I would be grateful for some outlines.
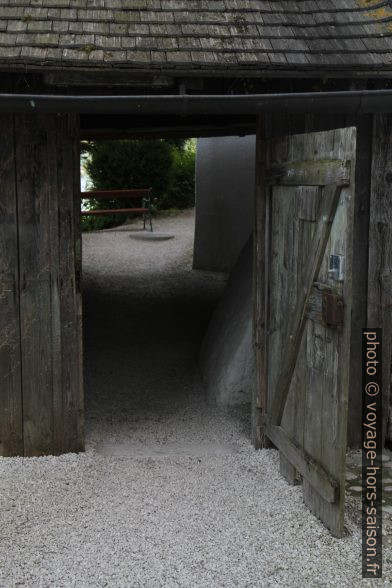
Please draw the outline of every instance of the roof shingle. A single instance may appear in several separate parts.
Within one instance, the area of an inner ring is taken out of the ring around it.
[[[228,72],[239,70],[270,70],[294,68],[305,71],[316,67],[322,70],[391,70],[392,42],[392,8],[390,2],[375,0],[302,0],[292,1],[234,0],[0,0],[0,66],[33,65],[37,67],[112,68],[147,68],[163,70],[224,68]]]

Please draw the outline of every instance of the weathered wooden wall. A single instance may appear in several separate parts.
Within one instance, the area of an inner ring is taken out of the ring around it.
[[[254,264],[253,280],[254,302],[254,333],[256,376],[256,382],[252,399],[251,430],[252,442],[256,449],[264,448],[270,445],[265,433],[265,409],[267,405],[267,344],[266,321],[267,311],[266,280],[268,259],[267,255],[266,230],[266,222],[268,215],[268,190],[266,174],[268,165],[269,131],[265,117],[259,117],[256,139],[256,172],[255,195],[254,232],[253,244],[254,250],[253,254]]]
[[[15,165],[14,118],[10,115],[1,115],[0,120],[0,183],[1,187],[0,208],[0,217],[1,221],[0,232],[0,400],[1,404],[0,417],[1,454],[6,455],[23,455],[23,430],[22,415],[20,335],[19,296],[20,298],[18,259],[18,234]]]
[[[1,434],[3,455],[17,455],[34,456],[83,450],[83,406],[81,372],[81,305],[78,275],[80,275],[79,196],[79,161],[78,118],[68,115],[38,115],[2,115],[0,121],[2,134],[0,180],[5,198],[1,198],[2,218],[0,235],[1,253],[0,294],[6,302],[0,309],[0,322],[2,337],[0,344]]]
[[[383,330],[383,430],[386,436],[390,403],[391,359],[392,345],[392,114],[374,115],[372,145],[373,143],[371,182],[370,228],[369,235],[368,295],[368,326],[372,328],[380,326]]]
[[[357,127],[355,179],[354,219],[353,234],[352,287],[351,345],[350,352],[350,376],[347,442],[350,448],[360,448],[362,440],[362,330],[367,324],[368,285],[369,230],[370,192],[371,194],[372,126],[373,116],[368,116],[349,118],[347,122]]]

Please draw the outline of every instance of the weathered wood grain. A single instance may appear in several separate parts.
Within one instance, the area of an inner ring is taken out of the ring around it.
[[[379,327],[383,328],[383,437],[386,438],[389,407],[391,395],[390,391],[392,339],[392,218],[391,196],[392,176],[392,115],[388,114],[374,115],[373,134],[373,141],[371,193],[369,239],[368,307],[368,327],[372,328]]]
[[[356,125],[357,130],[355,179],[354,225],[353,248],[352,293],[351,336],[350,371],[348,432],[348,447],[359,448],[362,441],[362,330],[367,323],[368,283],[370,194],[371,194],[372,127],[373,117],[370,115],[359,117],[349,117],[347,126]]]
[[[358,448],[361,442],[362,420],[362,403],[361,386],[362,368],[361,364],[362,344],[362,327],[367,324],[368,284],[369,228],[373,123],[373,115],[339,115],[335,113],[330,115],[321,113],[305,115],[271,115],[271,124],[272,136],[279,139],[279,145],[287,141],[287,135],[302,133],[311,133],[355,126],[357,130],[357,139],[356,158],[358,163],[355,167],[355,193],[353,264],[353,288],[351,349],[350,366],[351,374],[350,378],[349,395],[348,443],[350,447]],[[296,144],[297,151],[291,155],[298,160],[304,152],[300,143]],[[357,81],[352,89],[364,89],[363,82]],[[316,312],[316,307],[307,309],[309,314]],[[277,157],[279,162],[287,161],[287,157]],[[316,200],[308,198],[309,205]],[[332,144],[328,148],[331,154]],[[299,218],[304,218],[301,212]]]
[[[75,391],[75,404],[77,423],[77,428],[75,434],[75,450],[84,451],[85,446],[84,427],[84,390],[83,367],[83,322],[82,299],[82,240],[79,193],[81,183],[80,174],[80,116],[69,116],[68,120],[70,132],[70,138],[72,142],[73,168],[74,236],[74,245],[75,265],[74,269],[75,277],[75,291],[76,313],[77,326],[75,351],[78,374],[78,380]]]
[[[353,290],[352,280],[353,272],[353,246],[356,164],[356,128],[348,128],[334,133],[333,149],[338,158],[348,158],[352,164],[350,185],[342,191],[342,196],[331,233],[331,238],[327,246],[326,255],[319,277],[320,282],[333,286],[338,286],[345,305],[345,317],[341,331],[325,327],[324,335],[325,355],[323,364],[325,385],[322,401],[323,419],[323,440],[320,444],[321,448],[320,460],[324,467],[340,481],[339,494],[336,506],[322,503],[314,491],[304,488],[307,503],[312,510],[318,511],[335,536],[344,536],[345,470],[345,461],[347,446],[348,403],[350,380],[350,363],[351,325]],[[344,282],[335,283],[328,272],[328,257],[335,253],[341,253],[345,258]]]
[[[288,162],[279,164],[271,165],[268,171],[268,181],[271,185],[290,186],[325,186],[334,183],[341,186],[348,185],[350,177],[350,163],[342,160],[321,160],[317,158],[316,160],[304,161],[305,160]]]
[[[292,481],[296,479],[295,470],[303,475],[304,498],[310,509],[339,537],[343,532],[345,464],[348,389],[349,385],[350,324],[352,292],[352,240],[355,161],[355,129],[350,128],[324,133],[313,133],[277,139],[271,142],[271,161],[277,166],[292,161],[340,160],[351,163],[352,179],[349,186],[330,185],[329,190],[342,191],[334,204],[336,209],[328,238],[324,242],[316,266],[314,261],[317,257],[315,243],[320,241],[321,218],[328,217],[326,191],[317,186],[273,186],[271,198],[269,292],[270,304],[268,322],[269,343],[268,354],[268,432],[272,427],[271,437],[274,443],[287,446],[282,451],[292,468],[283,463],[284,474]],[[338,329],[325,326],[322,319],[321,295],[324,290],[331,290],[344,297],[346,314],[343,326]],[[343,282],[335,282],[328,272],[330,254],[341,254],[346,260],[346,272]],[[327,481],[322,478],[315,482],[303,474],[299,454],[317,464],[326,475]],[[290,349],[290,336],[296,316],[303,329],[303,333],[292,347],[292,359],[287,363],[287,354]],[[276,411],[276,395],[283,391],[287,392],[287,402]],[[291,374],[282,385],[285,360]],[[276,433],[281,416],[280,428],[286,437],[283,441]],[[333,480],[334,494],[333,499],[328,480]],[[304,269],[308,266],[308,279],[304,280]]]
[[[340,198],[340,186],[333,184],[330,194],[324,196],[323,202],[312,243],[309,260],[304,270],[303,276],[298,289],[299,293],[294,311],[290,316],[287,341],[283,354],[283,363],[282,370],[277,383],[275,394],[268,412],[270,420],[272,424],[280,425],[298,355],[305,326],[307,305],[311,294],[312,285],[316,280],[324,257],[326,244],[329,238],[332,224]]]
[[[280,460],[279,469],[280,473],[286,480],[290,485],[297,485],[301,484],[300,477],[296,469],[292,464],[285,456],[281,451],[278,459]]]
[[[80,202],[79,127],[78,117],[69,115],[61,115],[56,118],[55,149],[57,156],[56,176],[55,180],[57,205],[53,199],[51,228],[53,248],[56,254],[51,263],[52,286],[53,348],[54,353],[59,353],[59,363],[61,367],[59,375],[59,384],[54,390],[54,449],[55,453],[78,452],[84,449],[83,424],[83,402],[81,308],[81,296],[80,285],[81,263]],[[61,346],[57,349],[57,340]]]
[[[268,289],[266,281],[268,274],[267,264],[268,260],[268,249],[269,245],[265,230],[268,216],[269,196],[269,191],[266,181],[266,172],[268,165],[268,156],[269,144],[266,138],[267,128],[265,117],[259,117],[256,144],[256,176],[255,199],[254,232],[254,238],[253,242],[254,252],[253,288],[254,296],[254,331],[253,335],[255,352],[256,370],[256,380],[252,400],[251,429],[252,442],[257,449],[269,446],[269,441],[265,434],[265,418],[267,403],[267,353],[268,349],[266,327],[266,315],[268,307],[267,293]]]
[[[80,207],[79,192],[80,188],[79,139],[79,130],[78,119],[72,116],[65,115],[58,119],[57,148],[58,158],[61,163],[58,168],[58,184],[59,202],[61,214],[61,223],[58,237],[59,241],[60,261],[59,269],[60,279],[62,360],[62,413],[64,434],[61,452],[77,452],[82,450],[84,446],[83,429],[83,408],[82,363],[81,346],[82,342],[81,325],[81,299],[80,284],[81,262],[81,243],[79,211]]]
[[[0,428],[1,454],[5,456],[23,455],[22,400],[20,346],[19,295],[18,249],[17,204],[15,184],[15,167],[14,120],[12,115],[0,115],[0,183],[1,187],[0,210]]]
[[[273,425],[267,427],[268,434],[273,442],[285,456],[292,465],[318,492],[328,503],[335,503],[338,495],[338,490],[339,484],[312,456],[308,454],[300,447],[295,444],[287,435],[283,428]]]
[[[21,342],[23,402],[24,455],[28,456],[54,454],[81,450],[83,446],[82,422],[83,418],[81,368],[80,295],[77,291],[76,278],[77,265],[76,248],[79,238],[80,189],[77,183],[79,165],[77,148],[78,138],[78,120],[67,115],[17,115],[16,120],[17,142],[16,149],[19,238]]]
[[[16,181],[18,197],[20,287],[21,338],[23,405],[24,451],[27,456],[50,454],[53,450],[52,440],[53,432],[53,373],[51,287],[50,262],[51,258],[50,225],[50,209],[52,196],[51,169],[53,162],[53,145],[49,142],[52,129],[49,117],[30,115],[15,115],[17,140],[16,149]]]

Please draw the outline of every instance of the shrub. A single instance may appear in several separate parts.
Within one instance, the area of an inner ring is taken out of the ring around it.
[[[173,155],[173,164],[171,169],[169,186],[158,203],[159,209],[163,210],[175,208],[181,209],[190,208],[195,205],[195,142],[190,140],[182,148],[174,146],[172,151]]]
[[[173,161],[172,146],[162,140],[119,140],[93,143],[89,149],[90,157],[87,162],[86,168],[95,190],[145,188],[152,187],[154,192],[158,194],[166,191],[169,181],[169,174]]]
[[[84,160],[84,166],[91,180],[93,190],[145,188],[151,187],[153,191],[153,197],[157,199],[157,207],[161,210],[172,208],[187,208],[194,205],[194,189],[195,145],[194,141],[176,140],[119,140],[88,143],[83,143]],[[124,216],[114,215],[101,217],[82,216],[82,230],[93,230],[118,225],[125,220]],[[108,208],[125,208],[134,206],[135,202],[131,200],[103,201],[95,200],[88,203],[89,209]]]

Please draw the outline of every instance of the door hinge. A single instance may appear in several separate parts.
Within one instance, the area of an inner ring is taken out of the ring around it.
[[[344,321],[344,299],[339,295],[335,293],[326,291],[322,293],[322,320],[325,325],[331,327],[337,328],[342,326]]]

